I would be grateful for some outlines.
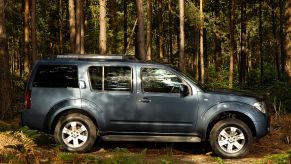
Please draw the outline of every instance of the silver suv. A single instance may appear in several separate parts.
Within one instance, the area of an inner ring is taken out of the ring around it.
[[[123,56],[71,55],[61,55],[55,59],[38,61],[33,68],[27,87],[25,96],[26,108],[22,113],[22,124],[45,132],[54,134],[56,141],[61,144],[69,151],[82,152],[89,151],[97,138],[107,141],[142,141],[165,142],[194,142],[209,141],[214,153],[223,158],[237,158],[246,155],[250,150],[254,137],[261,138],[269,132],[269,122],[264,103],[261,99],[248,95],[225,90],[210,90],[200,87],[194,80],[180,72],[168,66],[161,64],[137,61]]]

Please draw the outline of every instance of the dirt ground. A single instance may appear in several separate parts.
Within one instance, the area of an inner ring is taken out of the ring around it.
[[[175,163],[271,163],[266,158],[271,155],[276,154],[285,153],[291,150],[291,114],[288,114],[276,119],[273,115],[271,123],[273,129],[272,129],[271,133],[259,140],[254,142],[251,152],[245,157],[241,159],[234,159],[230,160],[217,158],[212,154],[210,146],[206,143],[155,143],[133,142],[98,142],[90,154],[96,156],[104,158],[110,158],[116,148],[124,148],[130,152],[138,154],[146,149],[145,158],[146,163],[151,163],[157,159],[167,159]],[[0,133],[0,154],[8,153],[12,149],[8,149],[7,146],[16,145],[25,142],[24,146],[31,148],[35,151],[33,153],[38,156],[37,158],[41,161],[48,162],[56,156],[61,151],[55,144],[52,136],[42,135],[34,142],[21,134],[12,134],[6,131]],[[24,153],[20,151],[16,151],[16,153]]]

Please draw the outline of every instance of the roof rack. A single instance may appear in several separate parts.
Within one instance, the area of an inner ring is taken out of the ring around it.
[[[100,60],[135,60],[137,59],[133,56],[116,55],[99,55],[95,54],[81,55],[70,54],[66,55],[57,55],[57,59],[73,59],[80,60],[84,59],[83,60],[87,59]]]

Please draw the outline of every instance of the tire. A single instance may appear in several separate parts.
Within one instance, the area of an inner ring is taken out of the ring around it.
[[[245,156],[249,151],[252,145],[253,140],[252,133],[249,127],[243,122],[237,119],[226,119],[220,121],[215,124],[210,133],[210,144],[215,154],[223,158],[239,158]]]
[[[63,145],[66,150],[74,152],[88,152],[93,146],[96,140],[97,136],[97,129],[95,125],[90,118],[82,114],[78,113],[73,113],[71,114],[65,115],[61,117],[59,119],[54,131],[54,137],[57,143]]]

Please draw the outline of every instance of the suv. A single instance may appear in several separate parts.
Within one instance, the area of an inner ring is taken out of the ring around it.
[[[190,77],[170,67],[161,64],[137,61],[123,56],[73,55],[60,55],[55,59],[37,61],[34,67],[26,88],[25,101],[26,108],[22,113],[22,125],[26,125],[31,128],[54,134],[56,141],[64,146],[66,150],[77,152],[85,152],[90,150],[94,144],[96,139],[100,138],[105,141],[141,141],[164,142],[194,142],[209,141],[214,153],[223,158],[237,158],[246,155],[251,147],[254,137],[261,138],[269,132],[269,118],[266,113],[264,102],[260,99],[247,95],[224,90],[208,90],[201,87]]]

